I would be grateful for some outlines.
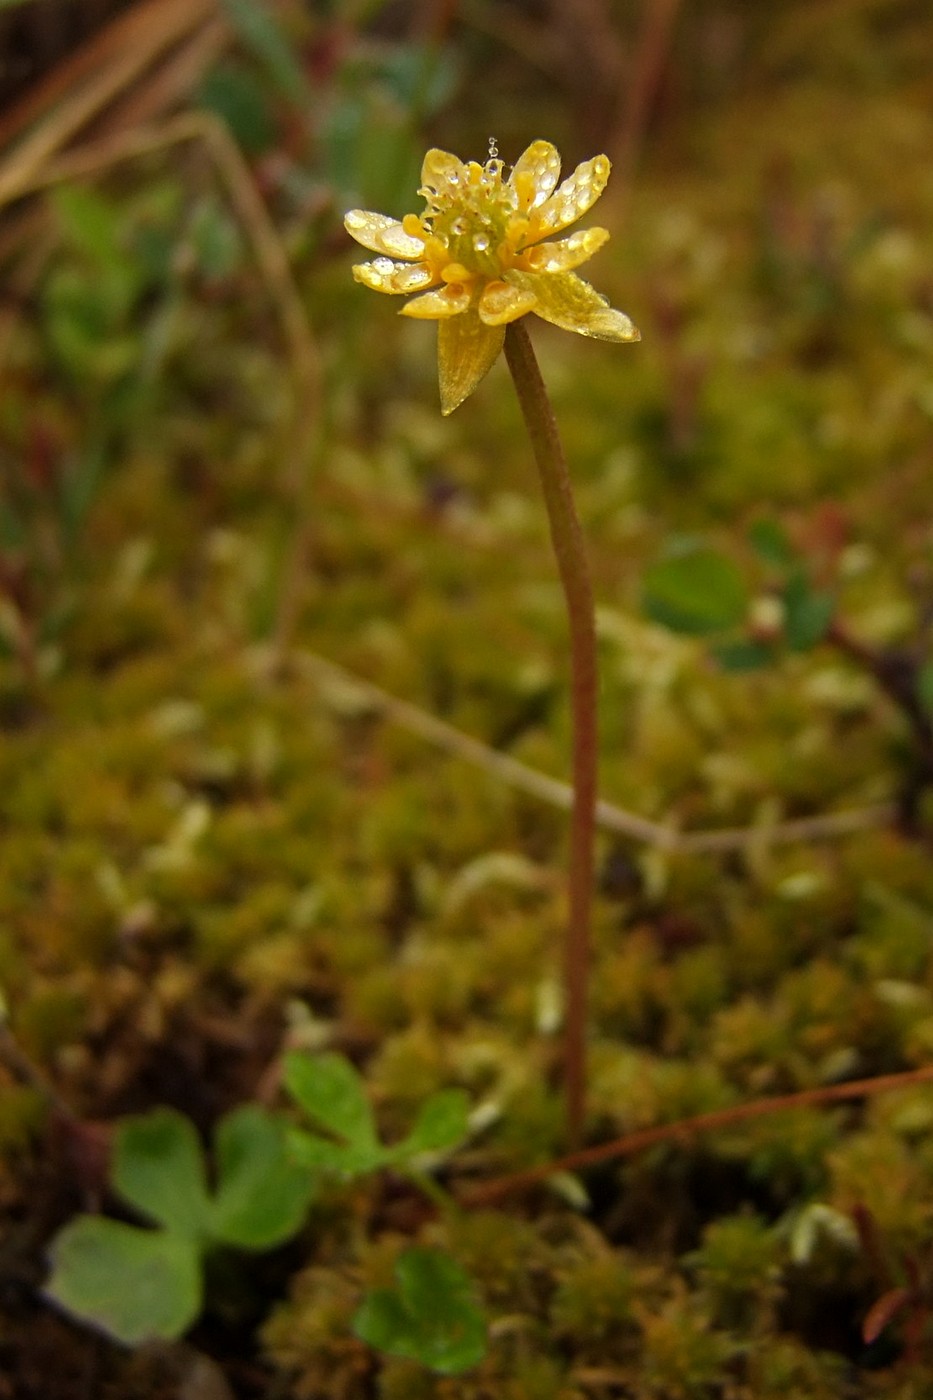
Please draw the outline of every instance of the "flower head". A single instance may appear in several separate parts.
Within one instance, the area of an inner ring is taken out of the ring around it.
[[[352,268],[356,281],[387,294],[417,294],[402,307],[402,315],[437,321],[441,410],[449,414],[472,393],[502,350],[506,324],[530,312],[562,328],[603,340],[630,342],[641,338],[633,322],[572,271],[602,247],[610,235],[604,228],[593,228],[552,239],[590,209],[606,186],[611,166],[605,154],[584,162],[558,186],[560,159],[554,145],[539,139],[526,148],[506,178],[503,162],[493,153],[484,165],[462,162],[454,155],[434,148],[423,162],[421,195],[426,209],[397,221],[384,215],[354,209],[346,215],[345,225],[352,238],[380,256]]]

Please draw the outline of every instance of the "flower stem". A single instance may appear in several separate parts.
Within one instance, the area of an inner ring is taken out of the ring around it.
[[[573,735],[573,792],[569,871],[569,914],[564,953],[565,1026],[563,1068],[569,1141],[575,1146],[580,1143],[585,1115],[586,1075],[586,1025],[597,798],[597,663],[594,598],[583,533],[574,503],[570,478],[554,415],[524,321],[518,320],[506,326],[505,353],[537,463],[549,519],[550,531],[568,613],[571,648],[571,696]]]

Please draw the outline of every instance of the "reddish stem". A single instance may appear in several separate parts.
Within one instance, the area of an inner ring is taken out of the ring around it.
[[[550,1162],[468,1188],[456,1197],[461,1205],[473,1207],[483,1205],[546,1180],[549,1176],[588,1168],[606,1161],[621,1159],[664,1143],[676,1142],[683,1146],[697,1134],[727,1127],[759,1117],[771,1116],[778,1112],[865,1098],[930,1082],[933,1078],[933,1064],[912,1070],[834,1084],[756,1100],[669,1123],[635,1131],[615,1140],[575,1152]]]
[[[569,916],[564,952],[565,1030],[563,1064],[568,1131],[571,1147],[580,1143],[585,1115],[586,1087],[586,1037],[591,911],[594,872],[597,787],[597,659],[594,598],[583,533],[574,503],[571,482],[553,411],[524,322],[520,319],[506,326],[505,353],[532,445],[546,504],[552,541],[565,598],[570,631],[573,740],[572,779],[574,794],[571,821],[569,872]]]

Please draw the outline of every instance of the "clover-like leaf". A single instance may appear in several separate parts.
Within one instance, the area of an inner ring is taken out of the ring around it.
[[[53,1271],[45,1292],[65,1310],[128,1346],[155,1339],[170,1340],[180,1337],[195,1321],[202,1307],[202,1279],[197,1243],[166,1230],[146,1230],[98,1216],[80,1216],[59,1232],[52,1247]]]
[[[479,1363],[486,1351],[486,1327],[484,1317],[474,1298],[471,1282],[457,1262],[443,1252],[417,1247],[402,1253],[396,1264],[397,1289],[374,1289],[364,1300],[354,1317],[353,1331],[362,1340],[382,1352],[418,1361],[430,1369],[441,1374],[458,1374]]]
[[[333,1143],[296,1130],[291,1136],[293,1148],[302,1164],[351,1175],[374,1170],[386,1164],[391,1156],[378,1140],[372,1111],[362,1078],[346,1059],[336,1054],[313,1056],[296,1052],[285,1057],[283,1078],[287,1090],[310,1118],[340,1141]]]
[[[215,1136],[215,1153],[218,1181],[210,1212],[210,1232],[217,1241],[247,1249],[265,1249],[277,1245],[295,1233],[301,1225],[315,1187],[314,1179],[291,1151],[286,1122],[257,1105],[249,1104],[231,1112],[220,1123]]]
[[[453,1149],[467,1136],[469,1129],[469,1099],[464,1091],[457,1089],[446,1089],[433,1094],[421,1107],[414,1126],[406,1138],[393,1149],[393,1155],[397,1160],[416,1156],[426,1153],[438,1153]]]
[[[197,1133],[189,1119],[174,1110],[160,1107],[144,1115],[124,1119],[117,1128],[112,1173],[113,1184],[122,1197],[145,1215],[174,1233],[196,1239],[208,1231],[210,1213],[204,1159]]]

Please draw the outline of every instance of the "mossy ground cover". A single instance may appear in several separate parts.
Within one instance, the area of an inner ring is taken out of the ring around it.
[[[558,1156],[564,1127],[556,1071],[566,816],[301,663],[312,652],[547,774],[566,773],[569,734],[564,618],[519,417],[501,368],[450,421],[436,412],[432,329],[399,322],[350,283],[344,246],[299,249],[296,268],[322,353],[327,414],[304,504],[309,516],[295,625],[283,666],[272,664],[297,508],[282,462],[290,411],[287,375],[265,291],[197,163],[178,177],[156,163],[105,181],[99,207],[59,203],[60,241],[10,348],[1,413],[6,656],[0,662],[0,978],[16,1042],[72,1116],[50,1110],[38,1088],[0,1071],[0,1394],[61,1399],[174,1395],[187,1354],[119,1351],[50,1310],[40,1293],[51,1234],[101,1196],[101,1123],[162,1103],[183,1110],[205,1134],[236,1103],[276,1097],[275,1061],[287,1045],[340,1049],[361,1067],[390,1140],[435,1089],[462,1086],[477,1110],[475,1135],[446,1171],[452,1189]],[[924,1065],[933,1049],[933,868],[924,818],[909,836],[888,824],[828,842],[768,843],[768,823],[897,800],[912,762],[908,728],[863,670],[824,647],[745,675],[723,672],[704,650],[643,618],[642,577],[673,535],[703,534],[742,559],[749,524],[773,516],[834,586],[853,631],[875,646],[920,646],[929,611],[933,190],[927,80],[910,58],[929,25],[880,47],[854,23],[815,61],[666,129],[629,194],[603,261],[601,286],[643,329],[637,351],[536,337],[573,468],[596,577],[602,669],[601,792],[624,808],[689,829],[747,826],[750,839],[723,856],[679,854],[604,836],[592,979],[590,1141],[755,1098]],[[539,1189],[442,1223],[392,1178],[324,1195],[295,1243],[220,1272],[191,1342],[239,1396],[688,1400],[918,1398],[933,1391],[933,1357],[924,1325],[933,1234],[933,1090],[920,1087],[854,1105],[798,1110],[663,1147],[584,1175],[580,1192]],[[491,1322],[489,1357],[466,1377],[439,1379],[407,1361],[378,1359],[349,1330],[364,1288],[389,1284],[398,1252],[409,1242],[446,1247],[473,1277]],[[95,302],[93,238],[111,214],[147,271]],[[870,1345],[861,1327],[875,1300],[903,1284],[906,1306]],[[85,504],[66,500],[98,453],[101,469]],[[452,146],[462,111],[433,137]],[[553,134],[537,111],[528,137]]]

